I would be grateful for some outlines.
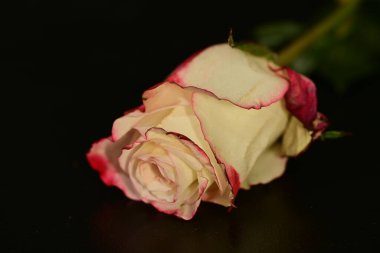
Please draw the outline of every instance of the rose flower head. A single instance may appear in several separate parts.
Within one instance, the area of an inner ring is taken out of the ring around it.
[[[312,140],[318,138],[327,126],[326,118],[317,111],[316,89],[312,81],[290,69],[277,66],[268,59],[256,56],[224,43],[209,47],[192,56],[171,73],[165,82],[159,84],[145,91],[142,97],[143,105],[126,113],[114,122],[111,136],[94,143],[87,156],[91,166],[99,172],[104,184],[119,187],[130,199],[143,201],[152,205],[161,212],[174,215],[187,220],[193,217],[201,201],[208,201],[228,207],[233,205],[236,196],[240,188],[248,189],[253,185],[267,183],[282,175],[285,169],[287,157],[296,155],[305,150]]]

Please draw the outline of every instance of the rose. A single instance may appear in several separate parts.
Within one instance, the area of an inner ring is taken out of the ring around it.
[[[187,60],[168,77],[167,81],[144,92],[142,106],[125,114],[114,123],[111,137],[94,144],[88,155],[91,165],[100,172],[102,180],[107,184],[119,187],[129,198],[150,203],[159,210],[186,219],[192,218],[202,200],[212,202],[226,206],[231,206],[239,188],[249,189],[250,185],[269,182],[284,172],[287,157],[299,154],[326,126],[322,116],[316,112],[315,86],[310,80],[287,68],[279,68],[265,58],[260,58],[223,44],[210,47]]]

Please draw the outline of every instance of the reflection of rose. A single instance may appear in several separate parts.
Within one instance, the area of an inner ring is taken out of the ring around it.
[[[227,206],[231,206],[239,188],[249,189],[250,185],[269,182],[283,173],[288,156],[295,156],[305,149],[313,137],[322,132],[326,125],[321,115],[316,112],[316,98],[314,84],[308,79],[289,69],[279,68],[268,61],[223,44],[211,47],[194,56],[181,65],[169,76],[167,81],[144,92],[142,106],[129,112],[114,122],[111,137],[95,143],[88,155],[91,165],[100,172],[102,180],[107,184],[119,187],[129,198],[150,203],[159,210],[186,219],[192,218],[202,200]]]

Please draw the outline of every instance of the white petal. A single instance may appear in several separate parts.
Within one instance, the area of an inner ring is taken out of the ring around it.
[[[91,149],[87,155],[88,160],[93,168],[99,171],[102,181],[107,185],[113,185],[117,187],[123,191],[127,197],[136,200],[140,200],[140,194],[136,190],[131,181],[129,177],[122,169],[119,163],[118,158],[121,153],[122,147],[125,143],[124,144],[123,139],[115,143],[108,139],[104,139],[96,143],[94,143]]]
[[[217,161],[212,150],[206,140],[204,139],[202,131],[198,120],[191,108],[187,107],[177,107],[173,109],[170,115],[164,119],[162,121],[158,126],[170,132],[179,133],[186,136],[196,144],[206,153],[210,160],[210,161],[214,168],[219,187],[223,191],[228,190],[229,187],[226,179],[224,170],[220,166]]]
[[[220,190],[217,184],[215,183],[211,183],[213,184],[209,185],[205,193],[202,197],[202,200],[205,201],[221,205],[227,207],[231,206],[231,202],[233,201],[234,197],[231,190],[229,191],[220,192]]]
[[[112,130],[112,135],[114,140],[116,140],[132,129],[137,129],[140,135],[144,135],[147,130],[158,125],[163,118],[167,117],[170,114],[171,110],[170,108],[165,110],[165,109],[149,113],[140,113],[134,116],[129,114],[123,116],[119,118],[114,122]]]
[[[275,142],[281,135],[285,129],[288,117],[288,113],[284,107],[282,100],[269,106],[258,110],[253,109],[249,110],[236,106],[229,102],[221,100],[211,96],[200,93],[194,93],[193,98],[193,108],[195,113],[200,121],[202,128],[204,134],[214,152],[222,162],[233,167],[239,174],[242,183],[248,175],[255,164],[257,158],[264,150]]]
[[[192,94],[191,90],[185,90],[181,87],[174,83],[165,82],[145,91],[143,94],[143,99],[146,110],[146,112],[151,112],[163,108],[171,108],[175,106],[183,106],[190,105],[190,99]]]
[[[304,126],[296,117],[292,116],[289,122],[283,137],[283,146],[282,144],[283,152],[288,156],[295,156],[305,150],[310,143],[312,139],[311,132],[307,129]]]
[[[170,81],[176,82],[185,87],[192,86],[212,92],[219,98],[228,100],[237,105],[247,108],[259,108],[262,106],[266,106],[279,100],[283,97],[288,88],[288,82],[283,78],[276,74],[269,66],[270,64],[274,65],[264,58],[256,56],[235,48],[231,48],[228,44],[220,44],[209,47],[176,69],[167,79]]]
[[[123,136],[129,131],[131,130],[134,125],[135,124],[141,119],[144,114],[139,108],[129,111],[123,116],[119,118],[113,123],[112,134],[112,139],[115,141],[119,139]]]
[[[252,185],[260,184],[264,184],[269,182],[276,178],[280,177],[284,173],[287,161],[287,157],[282,154],[281,144],[277,143],[264,151],[258,158],[255,164],[250,172],[248,177],[242,185],[242,188],[248,189]]]

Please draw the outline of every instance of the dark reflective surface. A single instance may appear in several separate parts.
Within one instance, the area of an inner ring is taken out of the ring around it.
[[[197,5],[180,8],[170,4],[139,2],[76,2],[59,5],[35,1],[24,8],[19,7],[9,20],[11,35],[5,38],[5,60],[12,69],[12,97],[11,130],[4,135],[12,138],[5,158],[12,166],[3,166],[2,189],[3,200],[1,222],[3,252],[292,252],[377,252],[379,244],[379,206],[378,125],[373,122],[378,115],[378,96],[380,92],[377,76],[370,76],[341,96],[333,93],[327,81],[314,76],[319,88],[320,110],[329,116],[335,129],[345,129],[354,133],[353,137],[329,142],[317,142],[299,158],[290,161],[285,176],[267,185],[240,192],[236,204],[238,208],[231,211],[216,205],[203,203],[193,221],[187,222],[159,213],[145,204],[128,200],[117,189],[105,187],[83,157],[93,141],[109,134],[113,120],[125,110],[139,104],[142,91],[165,77],[175,65],[193,52],[212,43],[224,41],[229,27],[234,26],[238,35],[247,39],[253,24],[273,20],[293,19],[310,21],[310,15],[327,6],[327,1],[317,1],[313,4],[300,1],[277,2],[278,9],[270,9],[272,2],[258,3],[251,8],[244,4],[220,6],[219,10],[213,6]]]

